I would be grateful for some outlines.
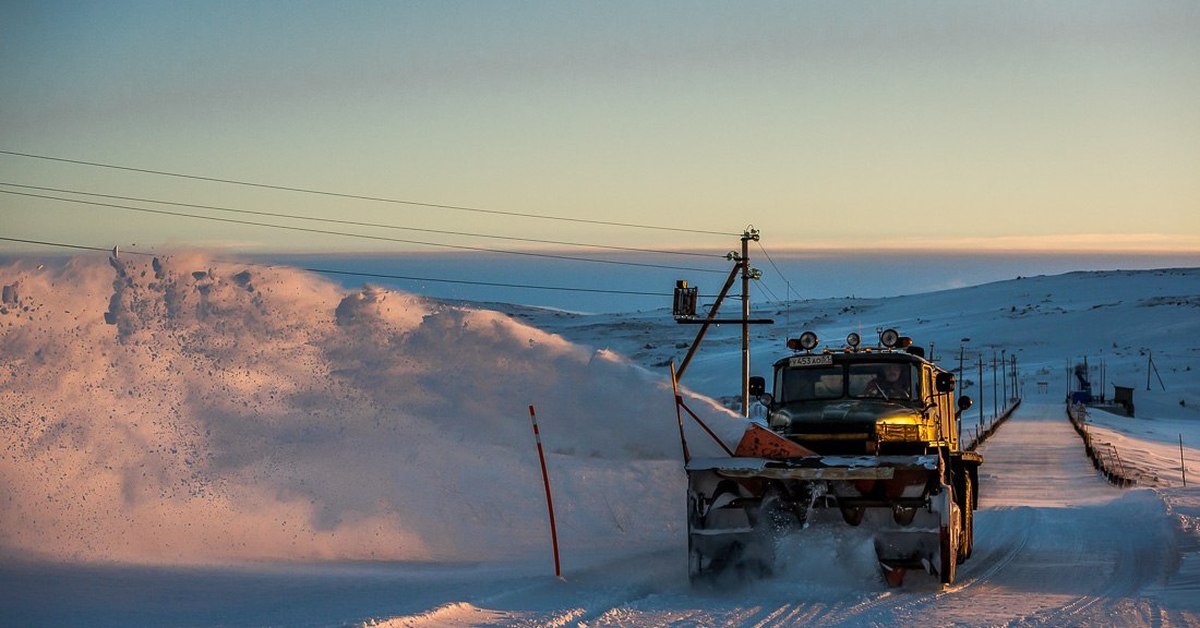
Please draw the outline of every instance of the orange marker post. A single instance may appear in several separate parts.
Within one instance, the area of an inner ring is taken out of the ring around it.
[[[562,579],[555,518],[546,464],[534,407],[530,405],[529,410],[535,438],[544,485],[549,517],[555,568],[555,577]]]

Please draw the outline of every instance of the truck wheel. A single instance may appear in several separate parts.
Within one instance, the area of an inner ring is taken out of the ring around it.
[[[951,492],[945,506],[951,510],[948,517],[948,528],[940,530],[939,563],[939,573],[941,584],[952,584],[955,579],[958,560],[959,544],[961,539],[962,527],[961,513],[956,517],[952,510],[957,507],[952,485],[946,485],[944,490]]]
[[[691,533],[688,536],[688,574],[689,580],[693,585],[699,582],[704,574],[703,569],[703,557],[694,546]]]
[[[701,572],[701,558],[693,543],[693,531],[696,526],[696,513],[697,509],[695,496],[689,491],[687,503],[687,525],[688,573],[689,581],[695,584]]]
[[[963,499],[964,506],[961,511],[962,531],[959,549],[958,563],[961,564],[971,557],[973,549],[973,506],[975,499],[975,487],[969,474],[964,476],[963,487],[964,492]]]

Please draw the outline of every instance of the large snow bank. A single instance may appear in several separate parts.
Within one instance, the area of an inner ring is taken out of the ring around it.
[[[608,352],[591,350],[489,311],[447,307],[412,296],[369,288],[347,295],[330,283],[296,270],[214,262],[196,253],[164,258],[77,258],[56,269],[20,263],[0,269],[0,283],[6,287],[0,325],[0,552],[78,561],[197,562],[251,559],[453,559],[514,557],[546,543],[546,514],[527,406],[536,405],[547,451],[563,543],[593,546],[660,541],[678,530],[684,488],[670,384]],[[730,438],[741,431],[740,421],[710,402],[693,398],[689,405]],[[694,429],[689,443],[699,455],[716,453]]]

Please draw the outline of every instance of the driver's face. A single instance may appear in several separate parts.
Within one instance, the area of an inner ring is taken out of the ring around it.
[[[890,382],[897,382],[899,379],[903,368],[899,365],[889,365],[885,367],[884,375],[885,373],[885,379]]]

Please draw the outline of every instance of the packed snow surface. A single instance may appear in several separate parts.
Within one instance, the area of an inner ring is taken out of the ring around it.
[[[780,324],[755,331],[753,371],[766,375],[785,338],[811,328],[833,347],[851,330],[870,340],[876,327],[897,327],[956,369],[962,348],[966,392],[978,400],[963,422],[990,421],[996,406],[991,355],[1015,356],[1025,403],[984,447],[975,553],[951,588],[912,575],[901,590],[883,585],[866,531],[818,525],[783,542],[776,576],[692,589],[686,578],[683,463],[666,362],[681,358],[695,327],[673,325],[668,311],[595,317],[509,306],[453,306],[371,288],[351,292],[294,269],[218,263],[196,253],[154,259],[81,257],[61,266],[18,263],[1,268],[0,339],[0,625],[220,624],[225,625],[742,625],[845,624],[1194,625],[1200,622],[1200,308],[1200,270],[1186,269],[1034,277],[910,297],[805,301],[763,309]],[[1090,428],[1146,478],[1138,489],[1113,488],[1093,469],[1063,411],[1070,366],[1084,358],[1107,383],[1135,387],[1136,417],[1089,412]],[[683,380],[685,401],[730,444],[745,422],[704,395],[724,399],[737,392],[737,334],[716,329]],[[544,495],[528,413],[536,408],[555,500],[565,579],[553,578]],[[700,458],[722,454],[690,420],[687,443]]]

